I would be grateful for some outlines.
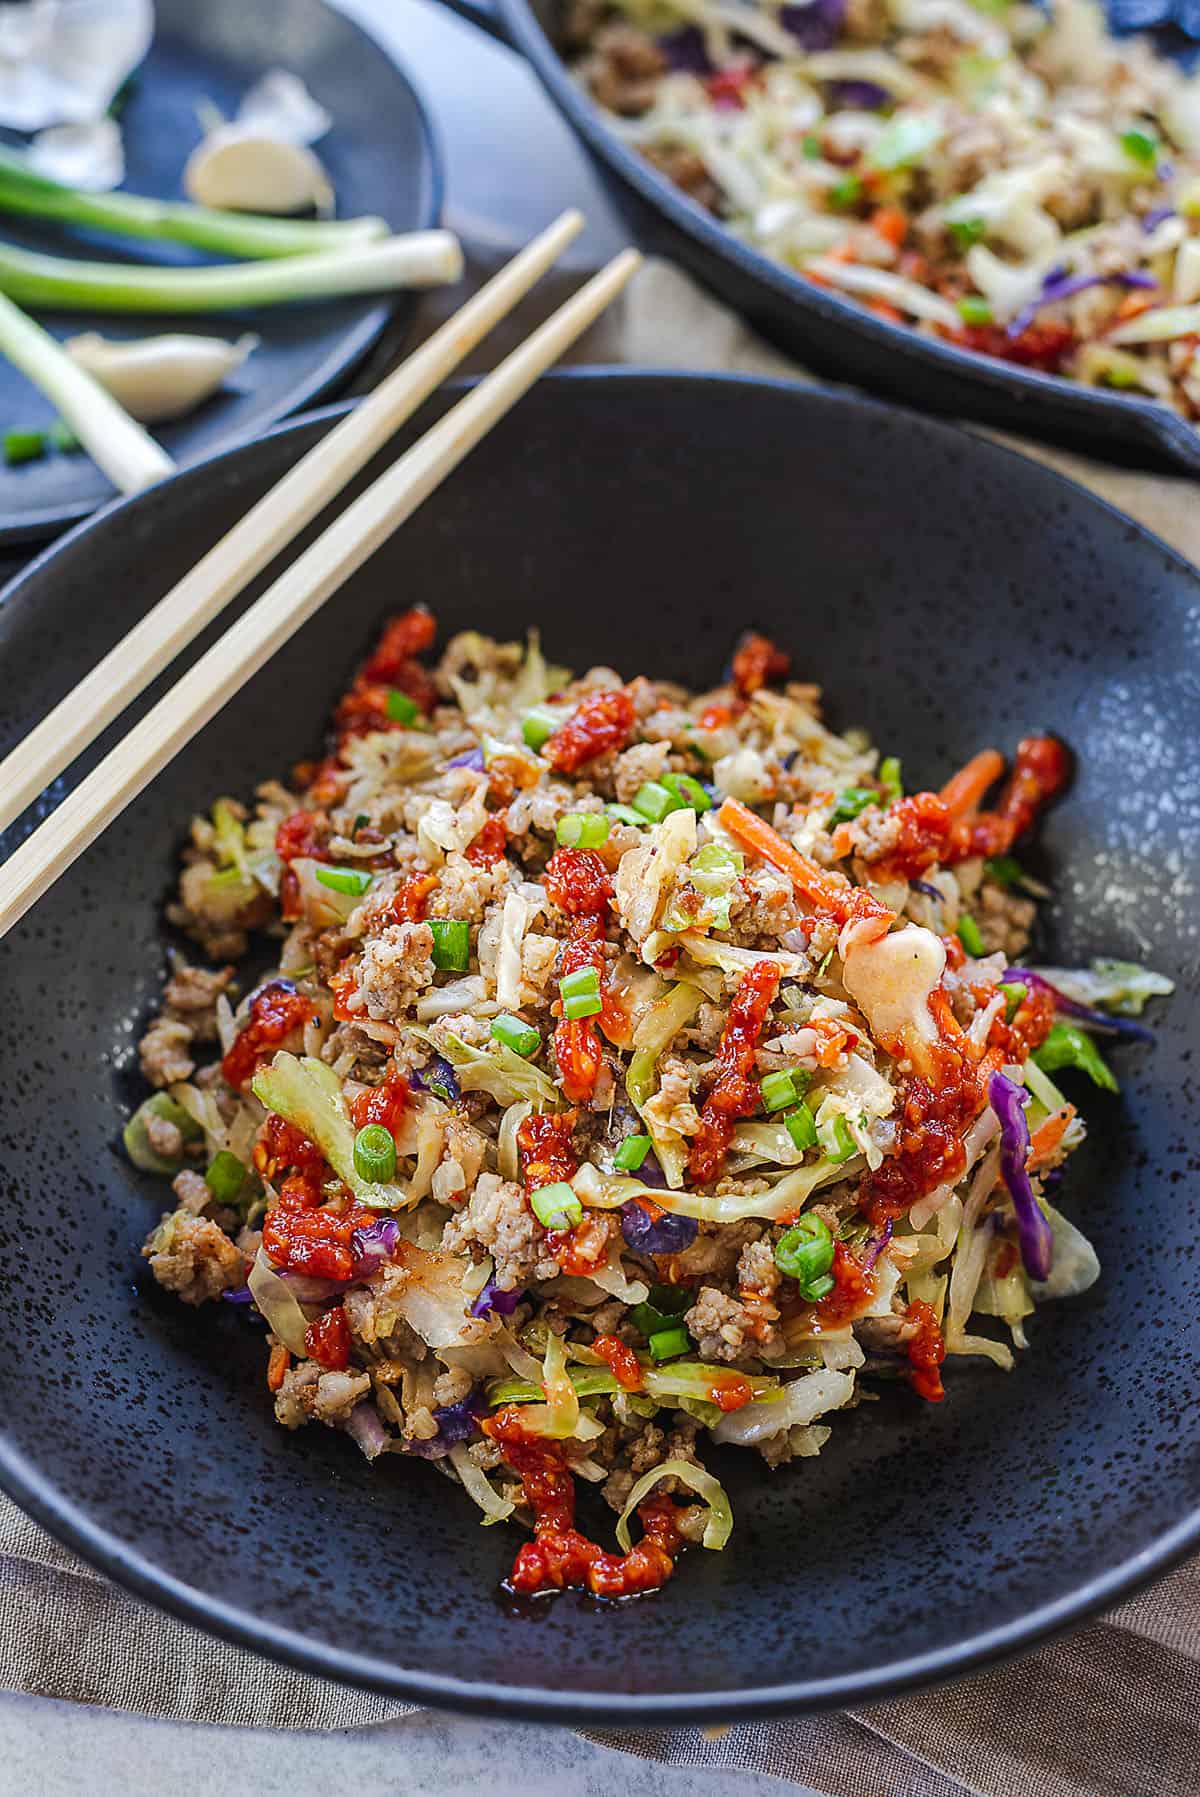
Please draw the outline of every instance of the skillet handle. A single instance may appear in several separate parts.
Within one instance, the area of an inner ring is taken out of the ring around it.
[[[496,40],[506,45],[511,42],[496,0],[442,0],[449,10],[477,27]]]

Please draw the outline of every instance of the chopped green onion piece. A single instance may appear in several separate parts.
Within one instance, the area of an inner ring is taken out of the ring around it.
[[[775,1260],[781,1271],[799,1282],[802,1297],[811,1302],[824,1293],[813,1293],[813,1285],[828,1274],[834,1259],[834,1243],[831,1231],[822,1219],[811,1213],[805,1213],[779,1240],[775,1248]]]
[[[1152,166],[1158,157],[1159,149],[1156,139],[1145,131],[1134,128],[1120,134],[1121,147],[1133,160],[1145,166]]]
[[[623,1171],[636,1171],[640,1169],[652,1147],[651,1136],[644,1134],[627,1136],[617,1148],[613,1158],[614,1167]]]
[[[650,1286],[650,1301],[667,1317],[675,1318],[687,1310],[693,1301],[694,1294],[688,1287],[669,1284],[655,1284]]]
[[[1024,982],[1001,983],[999,989],[1005,996],[1006,1002],[1005,1021],[1011,1023],[1027,994],[1028,988]]]
[[[689,806],[699,814],[711,810],[713,801],[701,783],[690,774],[667,772],[662,777],[661,784],[676,796],[682,806]]]
[[[11,466],[39,458],[45,454],[47,445],[46,433],[38,430],[13,430],[5,433],[3,439],[3,452],[5,463]]]
[[[646,782],[637,792],[633,801],[633,809],[645,819],[654,822],[660,821],[672,811],[684,809],[686,802],[681,800],[664,785],[657,782]]]
[[[898,115],[887,123],[867,151],[866,160],[876,169],[894,170],[914,165],[940,142],[945,130],[942,120],[931,113]]]
[[[490,1027],[490,1036],[526,1060],[536,1055],[541,1045],[541,1035],[537,1028],[510,1014],[504,1013],[492,1020]]]
[[[651,1302],[643,1302],[635,1307],[629,1314],[630,1320],[647,1340],[654,1334],[676,1327],[678,1323],[678,1313],[668,1312]]]
[[[412,725],[419,716],[419,707],[409,695],[398,689],[392,688],[387,692],[386,711],[389,719],[405,725]]]
[[[892,801],[899,801],[903,795],[901,764],[897,757],[890,756],[883,759],[878,770],[878,779]]]
[[[817,1302],[833,1290],[836,1283],[832,1276],[827,1274],[819,1277],[801,1288],[801,1295],[809,1302]]]
[[[395,1175],[397,1158],[395,1141],[390,1130],[381,1124],[368,1124],[358,1131],[354,1141],[353,1154],[355,1169],[362,1179],[369,1182],[383,1184],[389,1183]]]
[[[450,919],[436,919],[429,922],[433,937],[432,959],[435,967],[444,971],[464,972],[468,969],[470,954],[470,926],[466,920]]]
[[[648,1346],[651,1357],[655,1362],[661,1362],[687,1353],[692,1346],[686,1328],[679,1326],[658,1331],[648,1337]]]
[[[559,988],[564,1018],[576,1020],[599,1014],[604,1008],[600,993],[598,974],[594,968],[588,967],[573,972],[559,981]]]
[[[556,840],[560,846],[588,849],[598,847],[606,841],[610,830],[610,820],[602,814],[594,813],[568,813],[559,819],[556,826]]]
[[[985,862],[984,871],[986,876],[1003,885],[1010,885],[1018,883],[1024,878],[1024,872],[1019,862],[1013,856],[1002,856],[989,859]]]
[[[964,912],[960,915],[956,928],[956,932],[967,954],[974,958],[981,957],[985,952],[984,942],[977,921],[969,914]]]
[[[640,828],[645,828],[649,821],[646,816],[635,810],[630,806],[618,803],[611,803],[606,807],[609,817],[616,821]]]
[[[832,185],[828,193],[828,199],[831,206],[838,209],[848,208],[858,203],[862,196],[863,189],[861,178],[852,174],[844,177]]]
[[[224,1204],[233,1204],[245,1183],[247,1172],[245,1164],[229,1150],[220,1150],[214,1157],[205,1174],[205,1181],[217,1202]]]
[[[353,896],[361,896],[367,892],[371,885],[374,877],[369,871],[353,868],[319,866],[316,870],[316,880],[332,891]]]
[[[815,1120],[807,1105],[801,1104],[797,1109],[789,1113],[784,1119],[784,1123],[795,1146],[802,1152],[816,1147],[818,1141]]]
[[[732,869],[739,873],[744,869],[744,855],[739,851],[729,849],[717,843],[708,843],[698,851],[692,862],[692,868],[704,871],[711,871]]]
[[[798,1096],[791,1071],[783,1070],[765,1074],[760,1083],[760,1093],[763,1106],[768,1112],[780,1111],[791,1105],[795,1105]]]
[[[982,240],[986,233],[986,223],[981,217],[972,217],[948,220],[946,228],[958,249],[963,252]]]
[[[59,418],[54,421],[47,434],[49,444],[61,453],[73,453],[81,449],[80,439],[64,419]]]
[[[826,1159],[834,1164],[839,1164],[858,1152],[857,1147],[844,1114],[838,1112],[831,1121],[821,1125],[818,1131],[818,1138]]]
[[[812,160],[822,159],[823,153],[819,138],[814,134],[805,134],[802,143],[802,147],[805,158]]]
[[[851,821],[869,806],[879,804],[878,795],[874,789],[862,787],[851,787],[844,790],[838,797],[837,802],[828,820],[830,826]]]
[[[1117,1080],[1105,1062],[1092,1038],[1076,1026],[1056,1020],[1045,1040],[1032,1056],[1035,1065],[1047,1074],[1065,1068],[1076,1068],[1086,1073],[1098,1087],[1114,1092],[1119,1090]]]
[[[570,1185],[564,1182],[558,1182],[538,1188],[530,1197],[531,1209],[546,1229],[559,1230],[577,1225],[582,1219],[583,1209],[581,1202]]]
[[[960,316],[967,325],[980,326],[991,324],[995,318],[991,304],[981,296],[967,295],[958,300],[957,307]]]
[[[540,706],[535,706],[523,715],[521,727],[523,740],[530,749],[539,750],[560,727],[564,720],[558,714]]]

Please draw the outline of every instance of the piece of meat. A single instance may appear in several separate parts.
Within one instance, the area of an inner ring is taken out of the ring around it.
[[[244,1285],[246,1274],[245,1263],[237,1247],[215,1222],[183,1208],[166,1216],[141,1249],[157,1282],[180,1297],[183,1302],[194,1305],[217,1298],[223,1291]]]
[[[446,1224],[441,1245],[446,1252],[474,1252],[477,1259],[485,1252],[493,1257],[493,1280],[502,1290],[513,1290],[535,1280],[551,1279],[559,1273],[559,1265],[546,1244],[546,1232],[530,1210],[521,1186],[491,1173],[481,1174],[466,1206]]]

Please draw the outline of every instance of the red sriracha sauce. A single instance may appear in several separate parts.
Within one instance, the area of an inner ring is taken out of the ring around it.
[[[262,1247],[268,1259],[276,1269],[298,1272],[313,1277],[343,1280],[352,1277],[356,1263],[350,1242],[356,1230],[376,1220],[376,1213],[354,1206],[340,1212],[313,1207],[314,1193],[306,1180],[292,1177],[284,1182],[276,1207],[269,1212],[263,1223]],[[321,1192],[315,1193],[319,1205]]]
[[[781,979],[779,966],[763,960],[747,970],[733,996],[717,1052],[718,1074],[701,1111],[701,1123],[689,1157],[689,1174],[697,1185],[707,1184],[719,1177],[738,1119],[752,1114],[760,1102],[759,1083],[752,1078],[758,1041]]]
[[[286,1039],[315,1016],[315,1008],[312,1002],[298,992],[290,980],[280,978],[263,987],[251,1000],[249,1020],[229,1049],[221,1063],[223,1077],[231,1087],[240,1088],[252,1077],[260,1060],[271,1054]]]
[[[327,1371],[344,1371],[349,1366],[351,1347],[351,1334],[344,1310],[339,1302],[336,1307],[326,1311],[309,1326],[305,1334],[305,1344],[309,1357],[315,1360]]]
[[[940,1370],[946,1351],[942,1333],[931,1305],[924,1300],[914,1300],[907,1308],[907,1317],[917,1324],[916,1333],[909,1338],[906,1351],[910,1365],[909,1380],[915,1392],[926,1401],[939,1402],[945,1397]]]
[[[609,751],[624,749],[633,731],[636,717],[633,701],[624,689],[594,691],[585,696],[571,717],[547,741],[541,751],[542,757],[560,773],[574,774],[588,762]]]
[[[785,679],[790,669],[790,657],[766,636],[750,632],[742,638],[733,657],[732,666],[733,681],[739,693],[744,697],[748,697],[770,682]]]
[[[577,1170],[578,1164],[572,1144],[572,1134],[577,1119],[574,1110],[565,1112],[533,1114],[523,1120],[517,1131],[517,1146],[526,1192],[531,1193],[546,1185],[561,1182],[569,1182]]]
[[[593,1349],[608,1365],[619,1385],[626,1391],[639,1391],[643,1384],[643,1370],[632,1347],[616,1336],[605,1335],[596,1338],[592,1344]]]
[[[371,1125],[381,1125],[395,1135],[399,1128],[410,1099],[410,1087],[407,1079],[394,1064],[390,1062],[382,1085],[361,1090],[349,1100],[348,1111],[357,1130]]]

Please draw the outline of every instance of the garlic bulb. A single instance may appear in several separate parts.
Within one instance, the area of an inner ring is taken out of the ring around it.
[[[333,193],[327,174],[314,153],[304,145],[283,141],[250,127],[226,123],[207,135],[190,155],[182,177],[186,193],[192,201],[210,208],[288,215],[314,208],[320,215],[332,212]]]
[[[0,5],[0,125],[28,133],[58,124],[83,122],[103,116],[117,91],[146,55],[154,33],[153,0],[28,0],[24,5]]]
[[[74,362],[94,377],[132,417],[143,423],[159,423],[180,417],[200,405],[220,387],[227,376],[243,364],[260,339],[247,334],[234,343],[219,338],[180,334],[122,341],[109,340],[94,332],[68,339],[64,346]]]
[[[312,95],[299,77],[281,68],[272,68],[242,97],[235,121],[242,128],[282,141],[303,145],[311,145],[325,135],[333,125],[331,116]]]
[[[28,164],[35,172],[67,186],[88,192],[109,192],[120,186],[125,176],[125,159],[120,129],[112,118],[105,117],[88,122],[59,125],[43,130],[32,139],[27,154]]]

